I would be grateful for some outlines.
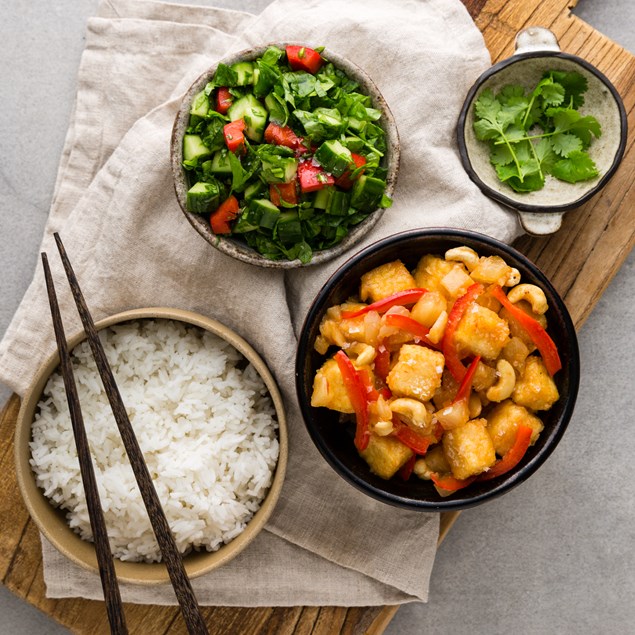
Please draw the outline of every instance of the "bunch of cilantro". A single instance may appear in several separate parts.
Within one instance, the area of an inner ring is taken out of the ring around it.
[[[477,139],[490,143],[490,159],[501,181],[506,183],[517,192],[530,192],[544,188],[546,174],[570,183],[593,179],[599,174],[596,166],[587,151],[593,139],[601,136],[601,126],[594,116],[582,116],[578,110],[584,103],[584,94],[588,87],[586,78],[579,73],[552,70],[545,73],[534,89],[528,92],[520,85],[507,85],[495,95],[489,88],[484,91],[475,103],[475,116],[474,129]]]

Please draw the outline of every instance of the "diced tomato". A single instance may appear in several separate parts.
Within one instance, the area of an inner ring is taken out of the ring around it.
[[[236,218],[239,210],[239,206],[237,198],[233,195],[231,195],[218,207],[216,211],[211,214],[210,219],[210,223],[212,230],[215,234],[227,234],[231,233],[231,229],[229,223]]]
[[[240,119],[227,124],[223,128],[223,133],[225,138],[225,142],[229,150],[235,153],[243,148],[245,140],[243,132],[245,128],[245,123],[243,119]]]
[[[348,170],[335,180],[335,184],[343,189],[348,190],[352,188],[354,184],[354,179],[353,181],[350,177],[352,170]],[[366,159],[362,156],[351,152],[355,166],[354,170],[355,169],[360,168],[366,164]],[[364,172],[361,170],[355,180]]]
[[[233,102],[233,98],[228,88],[226,87],[218,87],[216,94],[216,110],[222,114],[226,114]]]
[[[280,183],[270,184],[270,199],[273,204],[280,207],[282,200],[289,204],[294,205],[298,204],[297,184],[297,180],[293,179],[290,183]]]
[[[264,139],[266,143],[284,146],[296,150],[301,150],[302,152],[306,152],[307,148],[304,144],[303,138],[297,136],[289,126],[281,126],[272,122],[273,123],[269,123],[264,133]]]
[[[310,161],[301,161],[298,166],[298,175],[301,189],[303,193],[311,192],[319,190],[327,186],[334,185],[335,180],[333,176],[328,174],[319,166],[315,165]]]
[[[322,58],[318,52],[310,48],[301,46],[294,46],[290,45],[285,48],[289,64],[293,70],[301,70],[309,73],[314,74],[319,70],[323,62]]]

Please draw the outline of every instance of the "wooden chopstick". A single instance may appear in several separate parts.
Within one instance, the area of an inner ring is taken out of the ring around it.
[[[61,368],[78,456],[81,476],[85,493],[90,523],[94,538],[96,553],[109,623],[112,635],[127,635],[128,632],[105,523],[85,429],[71,362],[54,285],[46,253],[41,253],[52,319],[59,353]]]
[[[129,459],[147,511],[188,631],[191,635],[208,635],[208,631],[183,563],[182,557],[177,547],[148,470],[103,348],[76,277],[60,237],[56,232],[54,235],[67,277],[84,329],[127,454]]]

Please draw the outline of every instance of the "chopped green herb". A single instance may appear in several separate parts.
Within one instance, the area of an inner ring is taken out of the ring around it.
[[[527,93],[522,86],[506,85],[496,95],[489,89],[484,90],[475,103],[475,120],[473,126],[477,138],[490,145],[490,160],[499,178],[517,192],[535,191],[544,188],[546,174],[571,183],[592,179],[598,176],[598,170],[587,151],[593,140],[601,135],[601,125],[592,115],[583,116],[576,110],[584,104],[583,94],[587,89],[587,80],[579,73],[553,70],[545,73],[534,89]]]

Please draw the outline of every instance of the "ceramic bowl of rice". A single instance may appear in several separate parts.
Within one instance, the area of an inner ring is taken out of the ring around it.
[[[197,577],[231,560],[255,538],[273,511],[283,483],[287,457],[287,433],[282,397],[265,363],[246,341],[218,321],[190,312],[173,309],[154,308],[132,310],[101,320],[96,324],[133,427],[189,576]],[[85,569],[98,569],[63,382],[56,352],[44,363],[22,403],[16,431],[16,460],[19,485],[28,509],[42,534],[62,553]],[[69,339],[73,367],[118,580],[141,584],[158,584],[170,581],[87,342],[82,334]]]

